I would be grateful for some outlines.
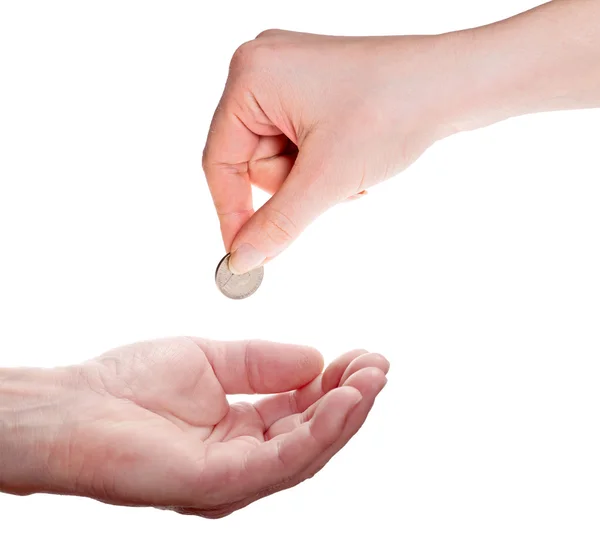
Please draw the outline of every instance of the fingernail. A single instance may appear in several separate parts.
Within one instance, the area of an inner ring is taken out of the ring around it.
[[[378,353],[376,353],[375,355],[374,353],[374,358],[378,360],[376,366],[385,373],[386,375],[390,368],[390,363],[388,359],[384,356]]]
[[[359,391],[359,395],[357,398],[353,403],[351,407],[351,409],[355,408],[357,406],[363,401],[363,397],[361,393]]]
[[[230,255],[229,264],[229,268],[233,274],[243,274],[252,270],[262,265],[266,259],[265,255],[261,253],[253,246],[249,244],[242,244]]]

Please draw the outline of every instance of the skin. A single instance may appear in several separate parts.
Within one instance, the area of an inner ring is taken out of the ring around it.
[[[156,507],[209,518],[223,517],[271,493],[293,487],[318,472],[362,426],[379,392],[384,388],[389,364],[383,356],[358,350],[343,355],[324,369],[321,354],[312,348],[256,341],[224,343],[193,338],[175,338],[131,345],[111,351],[81,365],[55,369],[0,369],[0,491],[22,496],[42,492],[90,497],[111,504]],[[227,394],[273,394],[251,403],[228,404]]]
[[[434,143],[455,133],[483,127],[510,117],[536,112],[600,106],[600,0],[556,0],[518,16],[483,27],[433,36],[367,37],[332,37],[272,30],[241,46],[233,57],[226,87],[213,119],[203,156],[204,171],[217,210],[225,249],[231,253],[230,268],[241,274],[272,259],[290,245],[312,221],[333,205],[350,198],[360,197],[364,190],[403,171]],[[251,184],[273,195],[257,212],[253,211]]]
[[[225,248],[232,252],[231,269],[241,273],[270,260],[287,247],[318,216],[336,203],[361,196],[364,190],[401,172],[433,144],[447,136],[527,113],[600,106],[600,0],[556,0],[511,19],[475,29],[433,36],[379,37],[332,37],[269,30],[238,49],[232,60],[228,82],[213,119],[202,161],[219,217]],[[318,472],[360,428],[385,382],[389,363],[380,355],[357,351],[338,358],[323,373],[321,355],[309,348],[263,343],[221,343],[187,337],[126,346],[78,366],[59,369],[0,369],[0,491],[21,495],[43,492],[88,496],[112,504],[153,506],[206,517],[222,517],[271,493],[294,486]],[[228,404],[227,393],[274,394],[253,404]],[[255,213],[252,204],[252,184],[272,194],[271,199]]]

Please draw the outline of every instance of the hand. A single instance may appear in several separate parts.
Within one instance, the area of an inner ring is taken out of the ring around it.
[[[3,428],[0,456],[0,490],[21,494],[49,492],[87,496],[112,504],[154,506],[207,517],[222,517],[266,495],[297,485],[320,470],[362,426],[376,397],[386,383],[387,362],[382,356],[362,351],[351,352],[334,361],[322,374],[321,354],[310,348],[255,341],[228,343],[184,338],[142,343],[120,348],[82,365],[59,371],[0,373],[0,424]],[[253,403],[228,404],[226,394],[277,393]],[[12,402],[16,407],[6,415],[2,410]]]
[[[454,50],[446,37],[333,37],[278,31],[268,31],[238,49],[232,60],[228,82],[212,123],[204,153],[204,169],[219,217],[225,248],[233,253],[229,265],[235,273],[243,273],[277,255],[293,241],[311,221],[331,206],[361,194],[365,189],[402,171],[438,139],[451,133],[446,112],[451,106],[449,84]],[[274,196],[254,214],[252,202],[251,183]]]
[[[404,170],[437,140],[457,132],[469,130],[528,113],[600,106],[600,35],[597,31],[600,14],[600,0],[574,0],[567,2],[554,1],[495,24],[440,35],[392,37],[332,37],[270,30],[238,48],[231,63],[229,78],[212,123],[204,154],[204,169],[219,217],[225,248],[231,252],[230,269],[240,274],[277,256],[323,211]],[[273,195],[254,215],[251,192],[251,183]]]

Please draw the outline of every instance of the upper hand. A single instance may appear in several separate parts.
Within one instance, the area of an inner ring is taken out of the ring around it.
[[[309,223],[328,208],[403,170],[437,139],[449,133],[444,111],[450,107],[448,81],[452,51],[439,37],[332,37],[280,31],[266,31],[255,40],[241,46],[233,57],[225,90],[214,116],[204,153],[204,169],[219,217],[225,248],[233,253],[229,264],[234,272],[243,273],[277,255],[295,239]],[[274,196],[254,214],[251,183]]]

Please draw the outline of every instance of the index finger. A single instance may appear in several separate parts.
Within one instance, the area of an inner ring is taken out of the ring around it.
[[[304,386],[318,376],[323,367],[323,356],[315,349],[311,347],[255,340],[226,342],[210,341],[197,338],[191,339],[202,349],[224,391],[228,394],[244,394],[259,393],[264,394],[289,391]]]
[[[234,238],[239,230],[253,214],[252,193],[249,171],[249,162],[259,142],[259,136],[249,130],[233,110],[228,109],[225,96],[216,110],[212,121],[203,155],[203,168],[219,219],[221,231],[226,250],[228,251]]]

